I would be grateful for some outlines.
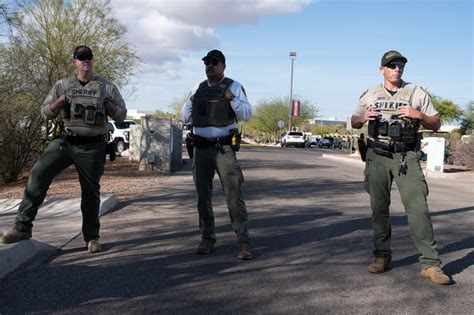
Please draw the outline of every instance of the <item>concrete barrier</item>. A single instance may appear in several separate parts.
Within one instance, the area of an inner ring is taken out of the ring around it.
[[[71,198],[73,199],[55,200],[46,200],[38,210],[38,214],[34,222],[33,233],[33,239],[26,240],[11,244],[4,244],[0,243],[0,279],[25,263],[39,256],[49,256],[59,249],[72,239],[81,233],[82,221],[82,215],[80,207],[81,203],[81,198]],[[17,215],[17,209],[21,200],[17,199],[2,199],[0,202],[0,229],[8,231],[12,228],[15,216]],[[101,195],[100,215],[103,215],[112,210],[117,203],[115,196],[111,194]]]

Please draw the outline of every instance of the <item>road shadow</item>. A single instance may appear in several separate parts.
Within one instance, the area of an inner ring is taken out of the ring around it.
[[[89,313],[94,309],[99,313],[161,313],[238,313],[246,313],[250,310],[262,310],[267,305],[278,307],[278,301],[292,294],[301,305],[310,305],[307,298],[318,298],[317,292],[329,290],[339,301],[347,300],[348,296],[340,295],[341,287],[352,286],[359,296],[379,290],[375,281],[367,286],[366,258],[371,258],[372,228],[368,198],[360,181],[333,178],[315,180],[310,178],[286,179],[265,178],[247,180],[243,187],[248,204],[254,261],[241,261],[235,259],[236,243],[220,186],[216,185],[214,192],[215,213],[220,217],[216,222],[217,250],[210,255],[199,256],[195,252],[199,239],[195,191],[191,178],[185,183],[180,183],[178,187],[164,185],[121,204],[116,211],[104,217],[102,234],[110,236],[103,244],[104,252],[92,255],[85,252],[81,235],[45,264],[5,278],[0,284],[0,313],[48,313],[52,312]],[[472,251],[465,256],[449,263],[444,267],[448,274],[460,273],[472,265],[474,255]],[[466,237],[440,249],[441,254],[472,248],[474,237]],[[398,250],[407,256],[393,263],[396,268],[417,263],[419,255],[409,255],[414,251],[411,245]],[[395,237],[400,243],[409,241],[406,214],[391,215],[391,226],[403,226],[407,234]],[[246,167],[263,172],[269,168],[281,167],[281,163],[253,161]],[[473,207],[437,211],[431,215],[441,217],[472,211]],[[247,292],[253,297],[247,299],[240,296],[225,297],[228,291]],[[390,286],[390,275],[379,276]],[[145,309],[154,298],[153,309]],[[328,308],[338,311],[331,302]],[[302,279],[309,280],[301,286]],[[360,300],[353,304],[355,310]],[[251,284],[257,278],[257,286]],[[313,171],[320,166],[315,166],[309,170]]]

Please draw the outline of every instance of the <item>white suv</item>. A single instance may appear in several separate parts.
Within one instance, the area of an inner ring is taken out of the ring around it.
[[[297,131],[287,131],[281,140],[281,147],[295,146],[296,147],[305,147],[305,142],[303,132]]]
[[[129,145],[130,129],[130,125],[134,125],[137,123],[132,120],[124,120],[121,124],[114,121],[108,121],[108,130],[110,135],[109,142],[113,142],[117,153],[120,154],[127,149],[128,149]]]

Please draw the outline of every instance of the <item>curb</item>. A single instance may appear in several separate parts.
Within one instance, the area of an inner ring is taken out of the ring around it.
[[[48,241],[42,241],[34,239],[26,240],[11,244],[0,244],[0,279],[17,269],[19,267],[38,257],[42,259],[41,261],[50,256],[72,239],[78,236],[81,232],[81,224],[82,216],[80,208],[81,198],[72,198],[74,199],[56,200],[49,200],[45,201],[38,211],[38,216],[35,221],[35,228],[37,233]],[[11,219],[10,223],[16,215],[17,207],[21,200],[13,199],[0,199],[0,216]],[[117,200],[114,194],[101,195],[101,203],[99,213],[100,216],[104,215],[112,210],[117,204]],[[61,223],[62,233],[53,234],[44,232],[45,227],[53,227],[56,223]],[[43,228],[43,231],[36,230]],[[63,232],[68,229],[68,233]],[[51,220],[51,224],[47,223]]]
[[[322,154],[322,158],[327,158],[335,160],[343,161],[344,162],[348,162],[362,166],[366,165],[365,164],[361,159],[360,156],[354,155],[346,155],[348,156],[338,155]]]
[[[472,171],[462,171],[453,173],[443,172],[436,172],[430,171],[424,168],[423,169],[423,174],[428,178],[433,178],[454,179],[469,179],[474,180],[474,172]]]
[[[34,257],[38,255],[45,255],[49,256],[58,250],[58,248],[39,241],[34,240],[28,240],[17,242],[19,243],[0,245],[0,279]]]

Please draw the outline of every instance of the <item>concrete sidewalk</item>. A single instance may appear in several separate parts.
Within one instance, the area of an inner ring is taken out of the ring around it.
[[[33,239],[21,241],[13,244],[4,244],[0,243],[0,279],[34,257],[47,257],[63,246],[72,239],[81,233],[82,219],[82,215],[80,207],[81,202],[81,198],[71,198],[73,199],[55,200],[46,200],[40,208],[37,216],[34,222],[33,233]],[[0,230],[7,231],[11,229],[17,212],[18,206],[21,200],[17,199],[0,199]],[[111,194],[101,195],[100,216],[110,211],[117,203],[115,196]]]

